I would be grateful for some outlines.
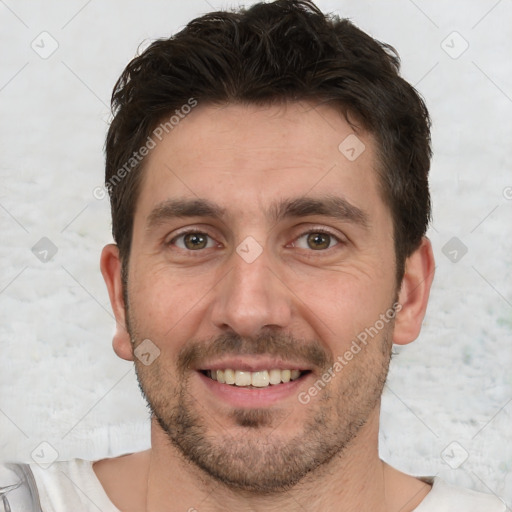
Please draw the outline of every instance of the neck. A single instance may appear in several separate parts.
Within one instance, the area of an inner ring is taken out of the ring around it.
[[[166,435],[153,418],[151,430],[152,446],[148,472],[147,504],[146,512],[170,512],[178,510],[199,510],[203,512],[218,512],[228,510],[249,511],[299,511],[346,512],[356,510],[371,510],[375,512],[386,512],[390,510],[399,510],[406,512],[418,503],[426,493],[427,488],[416,485],[413,492],[411,484],[404,496],[404,482],[397,472],[378,458],[378,409],[367,423],[344,451],[329,462],[311,473],[291,489],[270,495],[257,495],[229,488],[215,480],[184,458],[176,447],[170,444]]]

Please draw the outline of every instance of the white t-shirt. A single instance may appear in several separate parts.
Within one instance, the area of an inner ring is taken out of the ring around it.
[[[54,463],[46,470],[35,464],[12,466],[10,470],[0,465],[0,510],[10,510],[6,506],[2,509],[2,499],[9,500],[12,512],[99,512],[120,512],[111,502],[94,472],[91,461],[76,459],[75,460]],[[506,505],[497,497],[453,486],[439,478],[428,479],[433,486],[431,490],[414,512],[505,512]],[[31,506],[26,496],[31,495],[30,490],[35,497]]]

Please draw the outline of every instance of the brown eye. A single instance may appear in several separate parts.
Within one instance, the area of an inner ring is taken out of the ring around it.
[[[320,250],[329,248],[331,241],[331,236],[325,233],[310,233],[307,237],[307,241],[308,247],[314,250]]]
[[[317,251],[323,251],[331,248],[339,244],[340,244],[340,239],[333,234],[321,231],[311,231],[303,234],[296,239],[292,244],[293,247]]]
[[[206,247],[208,243],[208,235],[201,233],[190,233],[183,236],[184,245],[187,249],[192,250],[202,249]]]
[[[169,243],[170,246],[175,246],[183,250],[193,251],[197,251],[203,249],[211,248],[216,246],[215,240],[205,233],[193,231],[189,231],[191,232],[186,232],[172,239]]]

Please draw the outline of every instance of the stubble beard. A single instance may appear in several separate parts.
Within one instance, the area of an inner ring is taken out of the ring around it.
[[[309,404],[303,405],[297,401],[297,407],[310,409],[300,433],[288,438],[281,433],[278,427],[294,414],[278,408],[266,409],[233,409],[229,419],[236,427],[228,430],[219,425],[226,420],[208,417],[198,399],[188,390],[189,373],[179,363],[171,370],[163,367],[159,358],[146,367],[135,358],[135,365],[140,389],[154,418],[171,443],[187,461],[201,470],[205,476],[234,490],[261,496],[278,494],[291,489],[308,475],[322,466],[326,467],[333,458],[341,455],[367,422],[371,414],[378,407],[389,367],[393,326],[391,322],[383,331],[354,357]],[[276,353],[275,346],[286,347],[289,354],[297,353],[297,345],[278,335],[270,335],[251,342],[251,346],[258,347],[258,353]],[[226,352],[233,353],[233,347],[243,345],[245,341],[236,336],[223,336],[222,341],[226,347]],[[323,367],[316,377],[320,378],[334,362],[325,352]],[[141,339],[135,329],[129,328],[135,346]],[[319,342],[308,342],[307,346],[320,350]],[[235,353],[248,353],[245,348]],[[276,351],[283,356],[283,350]],[[130,325],[136,324],[132,318]]]

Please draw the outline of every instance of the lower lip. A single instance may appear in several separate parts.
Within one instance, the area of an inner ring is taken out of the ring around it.
[[[297,398],[299,392],[299,388],[303,386],[306,379],[312,374],[308,373],[292,381],[275,385],[270,385],[264,388],[247,388],[221,383],[208,377],[200,372],[196,372],[200,379],[211,393],[225,402],[234,407],[243,408],[260,408],[270,406],[280,401],[293,397]]]

